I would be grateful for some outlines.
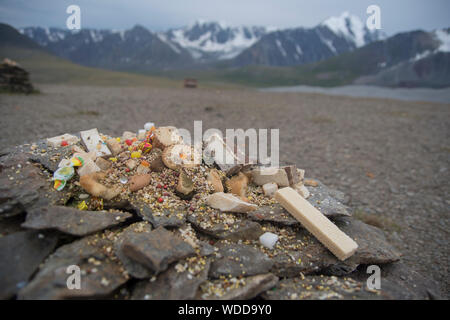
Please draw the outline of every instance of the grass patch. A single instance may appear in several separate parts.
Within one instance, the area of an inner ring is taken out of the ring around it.
[[[90,116],[98,116],[101,114],[97,111],[89,110],[82,110],[75,113],[78,115],[85,116],[83,115]]]
[[[97,117],[101,114],[97,111],[91,110],[80,110],[78,111],[65,113],[53,114],[52,117],[56,119],[71,118],[81,116]]]
[[[411,119],[416,119],[420,118],[416,115],[414,115],[404,111],[392,111],[388,112],[382,113],[390,117],[396,118]]]
[[[11,91],[4,88],[1,88],[0,90],[0,94],[11,95],[34,95],[41,94],[40,90],[36,89],[34,89],[29,93],[22,92],[16,91]]]
[[[311,118],[310,117],[310,121],[316,124],[321,124],[334,123],[335,121],[335,120],[326,116],[315,116]]]
[[[397,232],[401,231],[401,227],[391,219],[382,214],[371,214],[367,213],[361,209],[355,209],[353,213],[353,217],[365,223],[379,228],[386,231],[391,232]]]
[[[119,72],[87,67],[75,64],[67,60],[52,55],[44,50],[6,46],[0,46],[0,59],[7,57],[17,62],[26,70],[30,72],[30,79],[33,84],[55,83],[62,84],[113,86],[143,86],[166,87],[181,87],[182,83],[163,77],[156,77],[124,72]]]

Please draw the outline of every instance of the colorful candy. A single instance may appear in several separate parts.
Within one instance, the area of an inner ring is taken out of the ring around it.
[[[152,145],[150,143],[146,142],[143,142],[139,144],[138,148],[145,154],[150,152],[152,148]]]
[[[140,158],[141,156],[141,152],[137,151],[135,151],[131,153],[131,158]]]
[[[88,207],[85,201],[83,201],[81,202],[77,205],[77,208],[80,210],[87,210],[88,208]]]

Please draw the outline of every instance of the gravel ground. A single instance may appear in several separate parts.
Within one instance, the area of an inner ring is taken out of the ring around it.
[[[317,94],[256,92],[249,90],[228,90],[141,88],[82,87],[55,85],[40,86],[42,94],[28,96],[0,95],[0,148],[60,134],[96,127],[102,132],[119,135],[125,130],[138,130],[147,120],[162,125],[172,125],[192,130],[194,120],[203,120],[203,130],[210,128],[280,128],[280,158],[282,162],[293,163],[306,170],[307,175],[321,180],[328,185],[345,192],[355,215],[366,222],[382,227],[392,242],[403,254],[403,261],[421,274],[438,282],[443,296],[448,298],[450,290],[449,272],[450,188],[450,104],[444,104],[330,96]]]

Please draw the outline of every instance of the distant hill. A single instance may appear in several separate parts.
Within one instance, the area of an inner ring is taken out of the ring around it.
[[[88,84],[111,85],[176,86],[180,86],[180,82],[158,77],[143,76],[135,74],[116,72],[85,67],[73,63],[67,60],[53,55],[46,49],[20,33],[15,29],[9,25],[0,23],[0,59],[9,58],[17,62],[29,72],[33,83],[38,85],[41,83],[70,83],[88,85]]]

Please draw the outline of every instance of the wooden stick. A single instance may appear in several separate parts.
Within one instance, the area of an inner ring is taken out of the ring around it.
[[[293,189],[288,187],[278,190],[275,194],[275,199],[293,216],[341,261],[346,259],[353,255],[358,247],[357,243],[343,232],[318,210],[302,197]]]

